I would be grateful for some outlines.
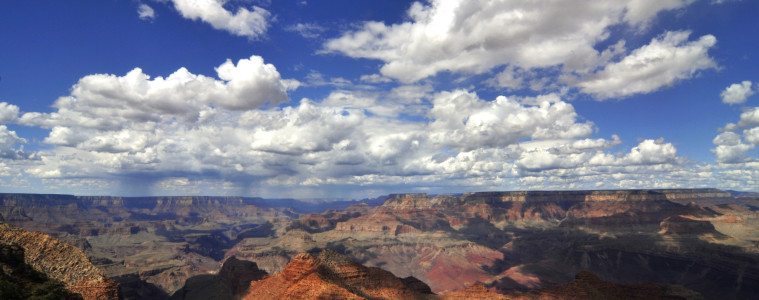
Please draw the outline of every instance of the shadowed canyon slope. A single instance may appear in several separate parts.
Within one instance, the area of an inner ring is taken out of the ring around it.
[[[692,289],[707,298],[750,298],[759,294],[759,224],[757,220],[758,199],[749,195],[735,195],[715,189],[679,190],[481,192],[455,195],[398,194],[364,203],[339,202],[331,210],[327,204],[307,211],[295,204],[295,209],[258,198],[214,197],[160,197],[128,198],[6,194],[1,196],[0,213],[7,221],[30,230],[41,230],[82,248],[105,273],[121,283],[125,298],[160,299],[176,293],[191,277],[218,272],[224,259],[232,256],[257,263],[256,267],[270,274],[281,273],[300,253],[331,249],[366,267],[382,269],[399,278],[415,277],[437,294],[477,290],[472,285],[480,281],[488,290],[500,293],[526,292],[568,284],[581,270],[589,270],[603,280],[629,285],[649,282]]]
[[[572,282],[551,288],[538,290],[528,293],[516,293],[508,295],[499,294],[489,290],[481,284],[477,283],[460,291],[439,295],[434,294],[427,285],[413,277],[399,278],[381,269],[362,266],[346,257],[331,250],[324,250],[317,254],[302,253],[295,256],[282,272],[251,283],[242,299],[437,299],[447,300],[462,299],[686,299],[694,293],[686,289],[653,284],[633,285],[621,285],[601,280],[590,272],[584,271],[577,274]]]

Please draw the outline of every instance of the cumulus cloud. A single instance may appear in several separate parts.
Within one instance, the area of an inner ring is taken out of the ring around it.
[[[712,150],[716,157],[716,161],[722,163],[739,163],[747,161],[749,158],[746,156],[746,152],[754,148],[756,146],[749,144],[742,143],[741,136],[733,132],[724,132],[717,136],[713,141],[713,143],[718,146]]]
[[[756,145],[759,145],[759,127],[753,127],[755,128],[748,129],[743,131],[743,136],[745,140],[749,143]]]
[[[637,26],[646,26],[649,21],[661,11],[671,10],[684,7],[696,1],[697,0],[632,0],[627,5],[627,11],[624,17],[624,20]]]
[[[725,126],[724,130],[733,131],[755,126],[759,125],[759,107],[755,107],[751,108],[747,108],[741,113],[740,118],[738,123],[729,123]]]
[[[155,19],[155,11],[149,6],[145,4],[140,4],[138,7],[138,15],[140,19],[145,20],[151,20]]]
[[[717,146],[711,150],[715,156],[715,160],[720,163],[731,164],[739,164],[745,168],[753,168],[753,164],[757,161],[756,157],[749,156],[749,151],[754,150],[759,143],[759,107],[747,108],[740,116],[740,120],[737,124],[729,123],[723,128],[724,132],[718,134],[712,142]],[[737,133],[741,130],[742,134]]]
[[[630,153],[623,158],[624,161],[631,164],[642,164],[647,165],[671,163],[675,163],[678,158],[674,145],[670,143],[664,143],[663,139],[657,140],[646,139],[637,146],[631,149]]]
[[[49,128],[50,132],[43,142],[56,146],[40,152],[36,163],[24,166],[26,174],[46,180],[67,180],[73,178],[90,178],[108,181],[140,181],[141,185],[179,192],[196,183],[211,187],[216,180],[219,193],[257,186],[301,186],[322,187],[332,185],[381,186],[411,182],[415,185],[448,184],[459,186],[518,184],[523,177],[583,176],[633,172],[628,169],[659,168],[663,165],[677,165],[680,161],[672,145],[658,141],[644,141],[624,156],[607,152],[622,143],[618,135],[609,139],[589,137],[595,132],[593,123],[581,120],[572,105],[553,94],[530,98],[500,96],[493,100],[482,99],[473,92],[457,90],[432,94],[431,88],[424,85],[401,86],[398,91],[376,92],[335,91],[320,101],[305,99],[293,104],[260,109],[265,100],[255,98],[267,93],[270,86],[276,86],[276,94],[286,98],[284,85],[273,67],[268,71],[262,61],[254,57],[234,64],[227,62],[217,69],[220,79],[213,79],[181,69],[168,77],[151,79],[138,69],[122,76],[100,74],[83,77],[71,90],[71,95],[59,98],[52,113],[27,112],[15,120],[19,123]],[[398,117],[412,107],[425,107],[419,118]],[[238,73],[229,68],[246,68],[249,63],[255,66]]]
[[[31,159],[35,158],[35,153],[26,151],[23,150],[23,146],[19,147],[14,147],[18,144],[23,144],[28,143],[26,139],[18,137],[15,131],[9,129],[4,125],[0,125],[0,161],[5,160],[14,160]]]
[[[660,12],[684,7],[694,1],[688,0],[646,1],[639,0],[619,1],[597,1],[579,6],[571,1],[495,1],[491,0],[463,1],[431,0],[428,5],[416,2],[407,11],[409,21],[398,24],[389,25],[379,22],[366,22],[357,30],[344,33],[341,37],[328,41],[324,46],[324,51],[341,53],[351,57],[376,59],[385,62],[380,71],[382,75],[406,82],[413,82],[442,72],[485,73],[498,66],[506,65],[526,70],[560,66],[567,72],[592,69],[608,60],[623,49],[618,43],[602,52],[597,51],[593,46],[609,37],[609,28],[616,25],[643,26]],[[511,76],[511,69],[507,69],[497,81],[512,89],[520,83]]]
[[[553,103],[545,101],[536,106],[525,106],[502,95],[492,102],[480,100],[474,93],[459,91],[440,93],[433,101],[434,106],[428,113],[429,117],[434,120],[429,127],[433,130],[430,135],[432,140],[445,146],[465,150],[470,150],[481,147],[500,147],[515,143],[522,139],[569,139],[588,136],[593,133],[593,124],[589,122],[583,123],[576,123],[577,115],[571,105],[560,101]]]
[[[84,77],[72,88],[71,95],[57,99],[53,106],[59,111],[45,114],[33,112],[23,114],[19,119],[19,123],[26,125],[54,128],[50,140],[64,144],[80,140],[87,133],[80,131],[66,131],[66,127],[78,127],[96,130],[119,130],[133,126],[149,126],[177,118],[188,120],[202,120],[204,116],[213,112],[213,106],[229,110],[247,110],[257,108],[267,104],[274,105],[288,101],[287,91],[290,83],[282,79],[274,66],[270,64],[265,64],[261,57],[253,56],[248,59],[241,59],[235,65],[230,59],[216,68],[219,79],[190,73],[187,69],[182,68],[165,78],[160,76],[152,79],[137,67],[123,76],[108,74],[97,74]]]
[[[18,117],[19,111],[19,107],[15,105],[4,102],[0,102],[0,123],[13,123]]]
[[[271,13],[261,7],[253,6],[252,11],[243,7],[238,8],[234,14],[223,7],[226,1],[222,0],[171,0],[175,8],[184,18],[192,20],[200,20],[211,25],[214,29],[224,30],[234,35],[247,37],[251,39],[255,39],[264,35],[268,29]]]
[[[716,63],[709,57],[707,52],[716,42],[716,38],[708,34],[695,41],[687,42],[690,32],[684,31],[669,32],[651,40],[649,44],[635,50],[620,61],[606,65],[602,70],[585,78],[577,84],[581,92],[591,94],[598,99],[624,97],[636,94],[651,92],[663,87],[672,85],[677,81],[691,78],[700,71],[717,67]]]
[[[26,140],[18,137],[15,131],[10,130],[4,125],[0,125],[0,151],[6,151],[11,149],[17,143],[25,143]]]
[[[741,104],[745,102],[747,98],[756,93],[751,89],[752,83],[751,81],[744,81],[742,82],[733,84],[727,87],[720,95],[723,103],[730,104]]]

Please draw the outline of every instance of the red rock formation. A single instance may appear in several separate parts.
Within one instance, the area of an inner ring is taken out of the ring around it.
[[[400,279],[381,269],[364,267],[333,251],[326,250],[316,256],[306,253],[298,254],[282,272],[251,283],[247,295],[242,299],[415,299],[470,300],[540,299],[565,300],[594,299],[685,299],[699,296],[689,290],[679,287],[651,284],[624,285],[601,280],[595,275],[587,271],[582,271],[575,276],[575,280],[569,283],[528,293],[500,294],[491,291],[484,285],[478,282],[461,290],[441,295],[433,295],[424,283],[413,278]]]
[[[8,224],[2,223],[0,227],[0,240],[18,245],[24,249],[24,261],[37,271],[45,274],[50,278],[62,282],[68,290],[82,295],[84,299],[119,299],[119,287],[116,282],[104,276],[103,272],[90,263],[86,255],[79,249],[48,235],[38,232],[31,233]]]
[[[378,268],[368,268],[356,263],[344,256],[330,250],[324,250],[317,257],[307,253],[299,254],[288,264],[282,272],[258,281],[251,283],[248,293],[243,299],[360,299],[373,298],[396,299],[427,299],[433,296],[421,282],[410,278],[400,279],[388,272]]]

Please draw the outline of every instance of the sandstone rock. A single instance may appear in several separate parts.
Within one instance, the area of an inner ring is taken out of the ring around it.
[[[48,235],[38,232],[31,233],[4,223],[0,227],[0,240],[17,245],[24,249],[24,262],[36,270],[46,275],[50,278],[62,282],[68,290],[80,294],[86,299],[120,299],[118,283],[104,276],[103,272],[90,263],[87,257],[81,250]]]
[[[325,250],[316,256],[306,253],[295,256],[282,272],[252,283],[244,299],[364,299],[371,298],[394,299],[429,299],[435,295],[426,292],[427,290],[420,281],[412,279],[399,279],[388,272],[377,268],[368,268],[354,262],[345,256],[330,250]]]

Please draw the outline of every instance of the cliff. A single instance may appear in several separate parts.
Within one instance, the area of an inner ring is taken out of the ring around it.
[[[45,274],[48,278],[62,282],[67,290],[81,294],[84,299],[119,299],[119,285],[112,280],[104,276],[103,272],[90,263],[86,255],[81,250],[48,235],[38,232],[31,233],[2,222],[0,226],[0,240],[6,243],[17,245],[23,249],[23,256],[24,262],[40,273]]]
[[[719,189],[683,189],[639,190],[598,190],[576,191],[515,191],[493,192],[477,192],[465,193],[460,196],[431,196],[427,194],[390,194],[383,205],[385,207],[411,209],[430,208],[463,204],[473,204],[482,203],[493,204],[505,202],[526,202],[533,203],[542,202],[565,203],[594,202],[651,201],[672,201],[680,203],[685,203],[696,201],[731,199],[732,194],[720,190]]]
[[[249,290],[243,299],[410,299],[471,300],[548,299],[557,300],[604,299],[699,299],[701,295],[682,287],[646,283],[630,285],[620,284],[602,280],[591,272],[582,271],[575,275],[575,280],[565,284],[528,293],[497,294],[481,283],[476,283],[459,291],[438,295],[433,294],[427,285],[412,277],[401,279],[378,268],[367,268],[332,250],[325,250],[315,256],[308,253],[302,253],[293,258],[282,272],[260,280],[251,282]]]
[[[413,278],[399,279],[388,272],[378,268],[369,268],[361,265],[340,254],[330,250],[325,250],[315,256],[308,253],[302,253],[294,257],[282,272],[258,281],[251,282],[247,295],[242,299],[365,299],[372,298],[395,299],[428,299],[433,296],[428,286]]]
[[[200,275],[189,278],[183,287],[172,295],[169,299],[176,300],[209,299],[228,299],[239,298],[247,289],[251,281],[255,281],[264,278],[267,274],[263,271],[258,269],[256,263],[237,259],[236,257],[232,256],[225,261],[220,271],[214,275]]]

